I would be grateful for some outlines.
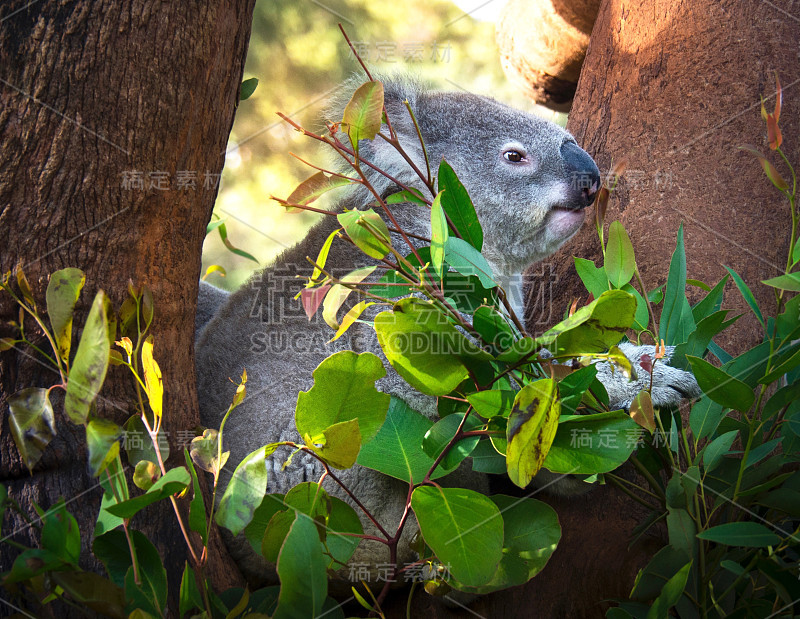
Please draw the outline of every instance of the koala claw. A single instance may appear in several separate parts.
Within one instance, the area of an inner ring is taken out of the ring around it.
[[[598,371],[597,377],[608,391],[610,407],[628,409],[638,393],[644,389],[650,388],[651,380],[650,371],[642,366],[642,358],[646,355],[655,361],[655,347],[650,345],[639,346],[629,343],[621,343],[619,347],[631,363],[637,375],[636,380],[630,380],[621,372],[616,370],[612,373],[610,364],[604,361],[596,363]],[[702,393],[692,373],[667,365],[675,347],[666,347],[666,357],[653,364],[653,371],[651,397],[654,406],[660,407],[678,404],[683,399],[698,397]]]

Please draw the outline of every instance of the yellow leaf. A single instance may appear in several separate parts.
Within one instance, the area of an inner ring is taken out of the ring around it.
[[[119,340],[115,342],[116,345],[124,349],[130,359],[133,349],[132,342],[129,337],[124,337]]]
[[[346,332],[349,328],[358,318],[365,309],[370,306],[376,304],[373,302],[361,301],[349,310],[343,318],[340,325],[333,338],[329,342],[335,341],[337,339]]]
[[[142,361],[144,376],[145,387],[151,408],[156,418],[157,425],[162,415],[163,388],[161,371],[153,356],[153,339],[150,335],[143,344],[142,349]]]

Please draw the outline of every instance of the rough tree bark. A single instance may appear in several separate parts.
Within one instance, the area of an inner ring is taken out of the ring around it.
[[[95,291],[104,289],[118,310],[130,281],[151,287],[155,301],[155,355],[163,370],[165,387],[165,427],[170,436],[172,465],[184,460],[176,433],[198,425],[193,358],[193,327],[202,242],[217,191],[217,184],[236,107],[255,0],[169,2],[90,0],[57,2],[4,2],[0,12],[0,225],[3,239],[0,273],[22,264],[42,307],[49,273],[71,265],[86,272],[86,284],[74,323],[82,325]],[[0,478],[25,511],[34,516],[33,502],[46,509],[62,495],[80,524],[86,567],[93,568],[88,550],[102,491],[87,473],[84,430],[65,422],[56,405],[58,434],[31,476],[20,460],[8,428],[6,398],[23,387],[53,385],[58,374],[29,355],[13,350],[0,354]],[[168,567],[174,600],[186,550],[167,501],[163,510],[133,522],[157,542]],[[98,415],[122,422],[133,412],[130,376],[121,367],[112,367],[98,403]],[[1,531],[19,543],[36,546],[37,533],[8,511]],[[231,585],[236,573],[222,552],[214,551],[210,570],[220,584]],[[7,297],[0,294],[1,335],[11,335],[6,323],[17,315]],[[0,543],[0,570],[7,570],[18,550]]]

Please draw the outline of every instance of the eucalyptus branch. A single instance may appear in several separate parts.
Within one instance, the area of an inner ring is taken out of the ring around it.
[[[378,136],[391,145],[406,162],[413,171],[423,182],[435,198],[436,192],[431,179],[430,181],[418,167],[411,157],[405,151],[400,144],[398,138],[396,137],[387,136],[381,132],[378,132]]]
[[[613,485],[629,497],[649,510],[654,512],[658,511],[658,508],[640,497],[623,484],[622,482],[631,483],[621,478],[609,473],[606,473],[606,479]],[[647,492],[634,484],[633,485],[638,489]]]
[[[298,155],[290,152],[289,155],[293,157],[302,163],[312,168],[329,175],[347,180],[353,183],[361,184],[363,182],[359,179],[350,177],[346,175],[329,170],[316,165],[302,158]]]
[[[55,356],[54,359],[28,342],[27,338],[24,339],[27,342],[52,362],[54,362],[58,370],[62,383],[66,384],[67,380],[64,367],[62,367],[62,361],[58,352],[58,348],[53,337],[36,312],[27,306],[22,300],[18,298],[8,286],[2,286],[16,303],[22,309],[30,315],[39,326],[50,345]]]
[[[350,498],[376,527],[381,534],[385,536],[386,540],[380,540],[384,543],[388,543],[392,538],[380,523],[374,517],[371,513],[352,492],[333,472],[327,462],[306,445],[299,445],[295,443],[287,442],[283,442],[282,445],[290,445],[309,454],[320,462],[323,466],[328,476],[338,484]]]
[[[420,485],[425,485],[431,482],[431,476],[439,465],[455,444],[459,442],[463,438],[462,431],[468,417],[473,408],[470,406],[464,415],[457,429],[455,434],[434,461],[422,481]]]
[[[424,155],[426,166],[427,176],[426,183],[435,198],[436,193],[433,187],[429,157],[427,151],[418,122],[408,100],[404,101],[405,106],[408,111],[414,125]]]
[[[520,319],[516,314],[508,299],[505,291],[501,286],[497,286],[498,295],[502,304],[508,312],[511,319],[516,327],[523,336],[527,336],[528,332]]]

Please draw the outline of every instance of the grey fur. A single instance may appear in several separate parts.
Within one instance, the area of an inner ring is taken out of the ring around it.
[[[485,233],[484,254],[522,317],[522,270],[551,254],[579,229],[587,196],[575,183],[575,172],[561,151],[588,162],[586,172],[596,179],[597,170],[590,158],[576,147],[571,135],[556,125],[486,98],[468,94],[431,92],[410,81],[387,81],[385,98],[388,114],[406,149],[421,170],[425,169],[424,159],[403,102],[407,98],[418,119],[434,170],[443,158],[451,164],[470,193]],[[202,289],[198,317],[214,314],[204,327],[200,326],[196,349],[198,387],[202,420],[206,426],[217,428],[234,392],[233,380],[248,369],[247,398],[226,423],[225,448],[232,452],[226,468],[228,475],[245,455],[268,442],[301,439],[295,430],[294,411],[298,392],[312,387],[312,371],[329,355],[340,350],[371,351],[383,357],[371,328],[357,323],[340,339],[328,344],[333,332],[318,318],[309,322],[293,297],[302,284],[294,276],[311,272],[305,256],[315,256],[327,236],[337,225],[334,217],[326,217],[306,237],[220,304],[221,295]],[[397,524],[405,504],[407,485],[358,466],[340,473],[341,478],[389,531]],[[323,471],[315,460],[297,455],[285,471],[280,470],[289,450],[281,449],[272,456],[268,491],[282,493],[301,481],[317,481]],[[381,139],[361,144],[361,155],[407,184],[421,185],[406,163]],[[415,392],[387,365],[387,376],[379,381],[379,389],[399,397],[429,418],[437,418],[434,399]],[[251,551],[243,536],[226,540],[234,556],[248,576],[274,576],[273,569]],[[429,212],[407,203],[393,209],[402,228],[423,236],[429,236]],[[365,264],[362,256],[345,243],[335,241],[326,266],[341,275]],[[364,541],[351,563],[375,565],[389,561],[385,545]],[[447,478],[452,484],[487,491],[487,477],[470,473],[466,466]],[[691,376],[659,364],[656,379],[676,380],[686,393],[695,393]],[[601,370],[611,392],[626,402],[633,386],[616,385],[625,379]],[[400,563],[415,559],[407,543],[416,523],[411,519],[398,549]],[[370,199],[355,192],[342,197],[335,209],[362,207]],[[526,152],[527,162],[512,164],[503,157],[504,147]],[[382,195],[392,191],[392,182],[374,174],[372,180]],[[678,394],[658,384],[659,402],[676,401]],[[346,499],[334,484],[326,483],[327,490]],[[376,534],[374,526],[363,517],[366,533]],[[331,113],[330,119],[341,119],[341,110]],[[395,236],[395,247],[402,247],[402,241]]]

